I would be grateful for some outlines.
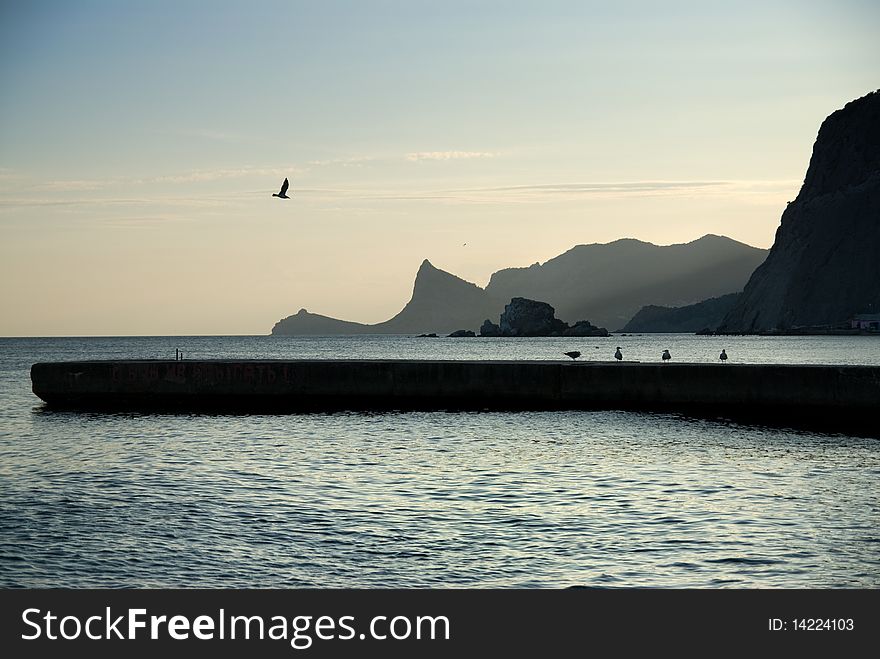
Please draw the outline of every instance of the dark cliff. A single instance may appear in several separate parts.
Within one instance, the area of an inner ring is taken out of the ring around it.
[[[754,272],[736,305],[725,318],[720,331],[747,333],[807,326],[826,326],[846,323],[855,313],[880,311],[880,92],[874,92],[854,101],[827,117],[820,127],[803,185],[797,197],[784,211],[774,244],[765,262]]]

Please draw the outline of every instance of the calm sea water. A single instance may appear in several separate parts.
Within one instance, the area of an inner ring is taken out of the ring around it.
[[[879,587],[880,579],[880,440],[790,431],[669,415],[614,412],[470,413],[433,412],[272,415],[79,414],[46,411],[30,390],[29,367],[33,362],[93,358],[172,358],[176,347],[192,358],[330,358],[551,359],[576,348],[588,359],[609,359],[618,344],[628,359],[657,360],[665,348],[679,361],[714,361],[723,346],[735,362],[880,364],[880,339],[865,337],[699,337],[688,335],[647,335],[589,339],[419,339],[404,337],[344,337],[322,338],[232,337],[0,339],[0,587],[564,587],[571,586],[760,587]]]

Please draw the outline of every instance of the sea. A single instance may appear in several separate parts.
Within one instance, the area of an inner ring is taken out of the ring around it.
[[[880,364],[880,336],[726,337],[683,335],[614,335],[607,338],[418,338],[406,336],[310,337],[253,336],[61,338],[0,338],[0,588],[135,588],[880,588],[880,441],[876,437],[829,434],[672,414],[613,411],[496,412],[352,412],[266,415],[219,414],[78,413],[47,410],[31,390],[29,366],[42,361],[173,357],[181,349],[185,358],[436,359],[569,359],[561,353],[579,349],[583,360],[609,361],[618,345],[627,360],[657,361],[665,348],[676,362],[715,362],[723,347],[733,363]]]

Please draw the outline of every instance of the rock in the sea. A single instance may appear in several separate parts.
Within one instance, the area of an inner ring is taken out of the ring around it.
[[[561,336],[568,325],[555,317],[555,309],[547,303],[514,296],[509,304],[505,306],[504,311],[501,315],[499,324],[502,334],[506,336]]]
[[[448,337],[453,338],[474,337],[476,336],[474,332],[470,330],[466,330],[462,329],[463,330],[457,330],[449,334]]]
[[[493,323],[488,319],[486,319],[480,328],[480,337],[497,337],[502,336],[501,328],[497,324]]]
[[[486,319],[480,329],[480,337],[530,337],[553,336],[609,336],[608,331],[585,320],[578,321],[571,327],[565,322],[556,318],[554,308],[547,303],[515,296],[505,307],[498,325]]]
[[[569,327],[562,332],[563,336],[571,336],[584,337],[591,336],[606,337],[610,335],[606,328],[597,327],[588,321],[584,320],[576,322],[573,326]]]

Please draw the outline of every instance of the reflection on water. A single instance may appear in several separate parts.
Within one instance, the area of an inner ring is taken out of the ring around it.
[[[880,495],[880,444],[877,440],[772,429],[667,415],[615,412],[318,414],[261,416],[44,413],[29,389],[27,369],[33,361],[90,357],[162,356],[165,343],[178,348],[181,339],[0,340],[0,586],[403,587],[563,587],[567,586],[776,587],[880,587]],[[191,355],[252,357],[328,355],[343,339],[285,339],[273,349],[269,337],[184,339]],[[479,342],[347,338],[353,356],[385,356],[397,342],[428,354],[439,347],[470,357]],[[569,340],[537,340],[514,348],[528,354],[573,345]],[[697,337],[663,337],[672,354],[698,350]],[[870,347],[864,361],[877,358]]]
[[[152,359],[174,359],[175,349],[180,348],[188,359],[234,358],[271,359],[301,358],[306,359],[541,359],[569,360],[563,353],[574,349],[582,352],[581,361],[612,361],[616,346],[620,346],[626,361],[660,361],[663,350],[668,349],[674,362],[717,362],[721,350],[726,349],[730,363],[836,364],[880,365],[880,336],[781,337],[733,336],[698,336],[687,334],[638,334],[603,337],[491,338],[419,338],[404,336],[273,337],[269,336],[230,337],[144,337],[33,339],[0,339],[0,352],[9,363],[29,367],[33,361],[145,358]]]

